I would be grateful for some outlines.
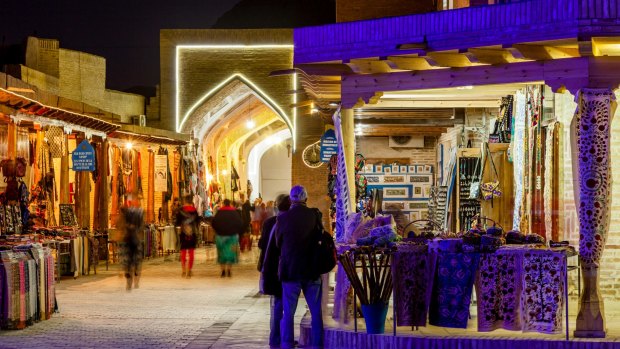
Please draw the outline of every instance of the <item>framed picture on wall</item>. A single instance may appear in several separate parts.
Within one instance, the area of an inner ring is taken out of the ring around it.
[[[425,165],[424,168],[424,172],[428,174],[432,174],[433,172],[433,166],[431,165]]]
[[[400,172],[403,173],[407,173],[407,166],[400,166]]]
[[[423,173],[424,173],[424,165],[416,165],[416,173],[420,174]]]
[[[408,198],[409,196],[409,188],[405,187],[384,187],[383,190],[383,197],[386,198]]]
[[[399,173],[400,171],[400,167],[397,165],[392,165],[392,173]]]
[[[374,171],[374,165],[370,164],[368,164],[364,166],[364,172],[367,173],[373,173]]]
[[[413,188],[412,198],[422,198],[424,197],[423,192],[423,187],[419,185],[415,185]]]
[[[373,171],[377,173],[381,173],[385,172],[383,170],[383,166],[382,164],[379,164],[375,165],[375,171]]]
[[[420,211],[414,211],[410,213],[410,220],[413,221],[421,219],[421,216]]]
[[[399,183],[405,183],[405,177],[407,176],[401,175],[390,175],[392,176],[385,175],[383,179],[384,183],[392,183],[390,184]]]
[[[415,173],[416,167],[415,165],[409,165],[408,168],[408,172],[411,173]]]
[[[402,210],[405,208],[405,204],[404,202],[394,201],[383,201],[383,210],[386,211],[393,211]]]
[[[392,171],[392,170],[391,166],[387,165],[389,166],[384,166],[383,168],[383,172],[387,174],[387,173],[391,173]]]

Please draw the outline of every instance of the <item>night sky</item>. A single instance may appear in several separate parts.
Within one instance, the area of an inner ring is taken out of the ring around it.
[[[159,81],[159,29],[209,28],[227,11],[231,9],[240,0],[126,0],[122,1],[118,0],[5,0],[0,3],[0,45],[6,47],[10,45],[24,43],[27,36],[32,35],[43,38],[51,38],[60,39],[60,47],[95,54],[106,58],[107,66],[107,87],[120,90],[136,86],[155,86]]]

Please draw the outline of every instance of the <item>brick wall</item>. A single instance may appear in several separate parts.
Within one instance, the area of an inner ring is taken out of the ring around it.
[[[304,164],[302,157],[303,150],[309,145],[318,141],[324,132],[325,124],[321,118],[314,116],[302,116],[297,119],[298,125],[296,129],[297,135],[297,147],[292,158],[292,178],[291,182],[293,186],[299,184],[304,186],[308,193],[308,207],[318,207],[323,213],[323,223],[325,227],[329,227],[329,207],[331,202],[327,194],[327,178],[328,174],[327,163],[316,169],[311,169]]]
[[[35,86],[40,89],[70,100],[83,103],[121,116],[128,120],[130,116],[145,114],[145,97],[138,95],[105,89],[106,75],[106,62],[104,58],[87,53],[60,48],[58,40],[29,37],[26,52],[26,66],[21,66],[21,76],[24,81]]]
[[[423,13],[436,10],[437,7],[432,0],[418,0],[414,1],[408,0],[384,0],[380,1],[372,0],[336,0],[336,18],[337,22],[343,22],[394,16],[399,16],[417,13]]]
[[[145,115],[145,102],[146,98],[140,95],[105,89],[104,94],[103,108],[105,110],[121,116],[123,122],[131,122],[131,116]]]
[[[229,48],[231,44],[246,45],[293,45],[292,29],[259,29],[237,30],[216,29],[206,30],[188,30],[161,30],[160,35],[160,48],[161,116],[160,127],[172,130],[175,128],[176,100],[176,62],[178,45],[223,45],[219,48],[201,49],[182,49],[179,54],[179,71],[180,95],[179,108],[181,117],[187,113],[195,103],[201,100],[206,94],[235,73],[242,74],[266,94],[288,114],[292,116],[291,103],[292,78],[290,75],[270,76],[271,72],[292,68],[293,54],[293,47],[255,48]]]
[[[51,39],[42,39],[34,37],[28,37],[25,59],[26,59],[26,66],[43,73],[58,78],[59,76],[59,41]]]
[[[436,165],[436,137],[425,137],[424,148],[393,148],[389,147],[389,141],[388,137],[357,137],[356,142],[356,152],[361,154],[366,158],[370,159],[393,158],[409,158],[411,163],[420,164],[431,164]]]
[[[28,84],[35,86],[40,89],[48,92],[52,94],[58,95],[60,91],[59,87],[60,83],[58,78],[54,76],[46,74],[37,70],[30,68],[26,66],[20,66],[21,74],[21,79]]]

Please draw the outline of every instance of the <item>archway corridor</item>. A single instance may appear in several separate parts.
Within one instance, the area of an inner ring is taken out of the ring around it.
[[[218,193],[210,198],[213,204],[222,198],[239,199],[239,193],[250,192],[252,200],[261,195],[265,201],[274,199],[277,194],[289,191],[291,179],[292,137],[290,120],[268,101],[268,97],[255,90],[249,83],[239,79],[233,79],[210,97],[194,108],[184,125],[182,132],[192,132],[198,142],[203,159],[207,165],[206,179],[211,187],[218,187]],[[232,175],[235,171],[239,177],[237,183],[232,183]]]
[[[258,294],[258,283],[259,275],[255,268],[259,250],[254,248],[241,254],[239,264],[234,267],[232,277],[220,278],[216,257],[215,246],[200,246],[196,251],[196,261],[191,279],[181,278],[181,267],[176,254],[144,261],[139,289],[125,291],[125,279],[118,264],[110,264],[109,271],[103,263],[96,274],[77,278],[63,278],[56,286],[58,312],[50,319],[18,331],[0,331],[0,348],[7,349],[30,348],[262,348],[268,347],[269,325],[269,297]],[[301,298],[295,324],[300,323],[305,307]]]

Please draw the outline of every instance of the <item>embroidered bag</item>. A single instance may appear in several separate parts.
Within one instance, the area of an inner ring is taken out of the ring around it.
[[[482,196],[484,200],[492,200],[496,197],[500,197],[502,194],[499,188],[500,185],[498,173],[492,157],[492,155],[487,145],[486,150],[487,156],[490,160],[491,165],[495,174],[496,181],[487,182],[480,185],[481,193],[482,191]]]

